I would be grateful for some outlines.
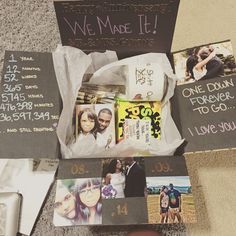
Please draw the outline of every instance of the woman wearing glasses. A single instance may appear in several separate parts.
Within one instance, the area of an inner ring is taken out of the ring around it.
[[[101,224],[102,222],[102,214],[101,193],[101,180],[98,178],[91,178],[87,179],[78,179],[77,186],[77,192],[76,197],[77,209],[80,216],[81,224]]]

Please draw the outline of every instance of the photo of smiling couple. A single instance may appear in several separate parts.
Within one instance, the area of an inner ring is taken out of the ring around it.
[[[145,172],[142,164],[143,164],[140,158],[138,160],[131,157],[127,157],[122,160],[116,159],[105,160],[103,164],[102,185],[102,191],[101,189],[103,199],[123,198],[132,197],[146,197],[146,181]]]
[[[75,112],[75,139],[68,145],[71,151],[74,158],[88,155],[104,151],[115,145],[115,138],[114,109],[113,104],[94,104],[92,105],[76,105]]]

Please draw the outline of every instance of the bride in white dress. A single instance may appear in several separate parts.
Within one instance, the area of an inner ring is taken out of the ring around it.
[[[106,176],[106,183],[112,185],[112,186],[116,191],[115,199],[116,198],[124,198],[125,179],[125,175],[123,172],[121,161],[117,159],[113,159],[109,164],[108,172]]]

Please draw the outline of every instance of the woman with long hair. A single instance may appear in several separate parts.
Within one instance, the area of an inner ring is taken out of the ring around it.
[[[206,66],[209,61],[214,57],[216,56],[216,55],[215,51],[211,48],[208,49],[208,52],[204,52],[204,50],[207,51],[206,48],[206,47],[202,48],[199,48],[194,51],[193,55],[192,55],[187,59],[186,64],[186,73],[188,73],[191,78],[195,80],[199,80],[206,75],[207,71]]]
[[[123,168],[120,160],[116,159],[112,159],[109,164],[106,176],[105,175],[105,179],[106,185],[109,185],[109,183],[116,192],[116,195],[113,197],[116,198],[123,198],[125,197],[124,193],[125,183],[125,176],[123,172]]]
[[[160,193],[160,209],[161,223],[164,224],[162,223],[166,223],[168,222],[168,218],[169,202],[169,197],[167,193],[168,193],[168,188],[166,186],[162,186]]]
[[[84,108],[86,109],[81,110],[78,115],[78,134],[76,140],[70,145],[69,146],[72,152],[72,156],[75,158],[84,155],[82,156],[87,156],[95,152],[95,151],[98,147],[96,142],[97,136],[97,132],[98,124],[96,112],[89,108]]]
[[[79,179],[77,183],[77,189],[76,198],[77,210],[79,214],[80,218],[81,224],[101,224],[102,222],[102,213],[101,192],[101,180],[98,178],[90,178],[88,179]]]

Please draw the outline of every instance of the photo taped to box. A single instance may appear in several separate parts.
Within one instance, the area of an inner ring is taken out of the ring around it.
[[[173,58],[174,70],[176,74],[177,78],[177,85],[179,85],[201,81],[210,79],[222,76],[236,75],[236,66],[234,54],[232,45],[230,40],[214,43],[199,46],[187,49],[172,53]]]
[[[145,161],[143,157],[126,157],[119,159],[115,158],[111,159],[107,158],[102,160],[102,198],[105,199],[128,198],[141,197],[145,197],[146,187]]]
[[[102,213],[101,190],[101,178],[97,177],[98,178],[83,178],[69,179],[57,180],[57,186],[54,207],[54,219],[53,221],[55,226],[78,225],[98,225],[102,223]]]
[[[175,156],[171,157],[165,156],[160,157],[155,157],[145,158],[147,193],[148,221],[151,224],[162,223],[196,223],[196,214],[195,210],[194,201],[191,184],[186,165],[185,158],[181,156]]]
[[[132,2],[124,0],[120,1],[108,1],[99,3],[93,0],[86,1],[54,1],[54,4],[61,37],[63,45],[67,45],[79,48],[88,52],[95,51],[114,50],[119,52],[121,56],[149,52],[161,52],[165,53],[170,51],[173,35],[177,14],[179,4],[179,0],[163,0],[153,1],[155,0],[143,1],[137,0]]]
[[[61,98],[54,69],[52,55],[51,53],[26,52],[14,51],[6,51],[4,60],[3,73],[0,90],[0,135],[1,139],[0,158],[59,158],[59,144],[56,133],[56,128],[58,123],[61,110]]]
[[[148,194],[147,201],[149,223],[151,224],[162,223],[182,223],[193,224],[197,221],[193,195],[190,181],[189,176],[160,176],[156,177],[147,177],[147,190]]]

